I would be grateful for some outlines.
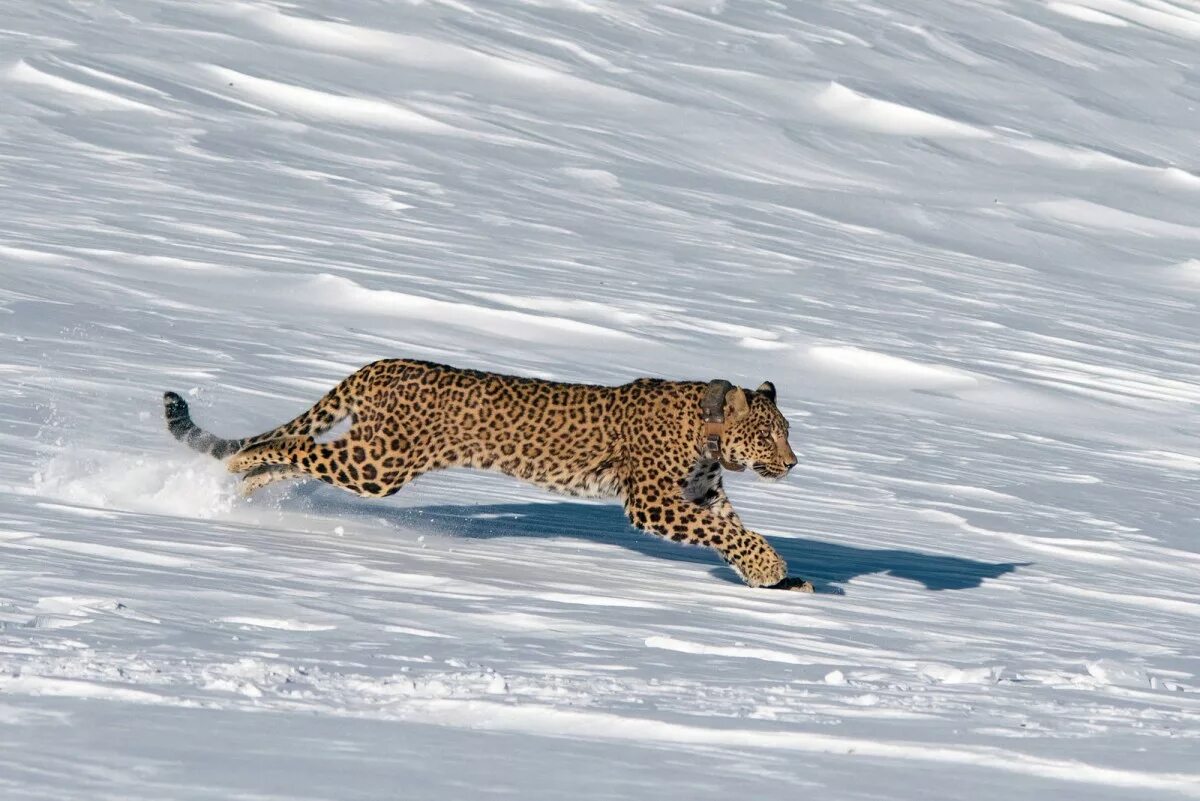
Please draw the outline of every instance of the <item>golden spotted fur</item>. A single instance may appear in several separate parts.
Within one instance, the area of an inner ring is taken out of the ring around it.
[[[629,521],[638,528],[675,541],[710,546],[751,585],[811,591],[809,583],[787,577],[786,563],[762,536],[744,528],[723,489],[721,463],[704,455],[701,407],[706,383],[641,379],[616,387],[560,383],[481,372],[414,360],[383,360],[367,365],[344,380],[305,413],[272,431],[242,440],[222,439],[201,430],[191,421],[186,403],[174,392],[163,396],[168,427],[176,438],[228,462],[230,472],[243,473],[242,488],[246,495],[268,484],[288,479],[315,478],[364,496],[387,497],[423,473],[451,467],[493,469],[560,493],[622,498]],[[726,394],[722,455],[727,464],[746,465],[765,478],[782,478],[797,462],[787,440],[788,424],[775,405],[775,387],[768,382],[751,392],[735,387]],[[325,443],[315,440],[348,416],[352,421],[347,435]]]

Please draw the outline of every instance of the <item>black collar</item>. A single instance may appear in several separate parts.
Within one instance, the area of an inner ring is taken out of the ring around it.
[[[732,471],[741,471],[745,469],[744,465],[726,461],[721,451],[721,439],[725,428],[724,413],[725,397],[734,387],[730,382],[716,378],[708,384],[701,404],[702,418],[704,425],[704,439],[701,452],[705,458],[717,461],[726,469]]]

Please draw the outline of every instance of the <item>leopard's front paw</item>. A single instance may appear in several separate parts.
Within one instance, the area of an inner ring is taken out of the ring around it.
[[[777,589],[809,593],[815,593],[814,587],[811,582],[798,577],[786,577],[775,584],[769,586],[768,589]]]
[[[773,558],[765,557],[748,562],[743,561],[739,566],[743,578],[750,587],[772,587],[787,579],[787,567],[785,562],[775,554]]]

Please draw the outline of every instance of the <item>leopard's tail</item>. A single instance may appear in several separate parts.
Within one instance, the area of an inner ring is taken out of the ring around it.
[[[223,439],[201,429],[192,421],[186,401],[175,392],[166,392],[163,397],[165,416],[168,430],[177,439],[197,451],[222,459],[235,453],[245,445],[245,439]]]
[[[260,435],[239,439],[224,439],[202,429],[192,421],[187,403],[178,393],[166,392],[163,397],[164,411],[168,430],[178,440],[199,452],[223,459],[251,445],[285,436],[319,436],[353,413],[352,405],[348,402],[347,382],[342,382],[310,409],[291,421]]]

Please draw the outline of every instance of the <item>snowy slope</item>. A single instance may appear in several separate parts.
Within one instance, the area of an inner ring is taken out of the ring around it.
[[[719,798],[819,794],[827,799],[1200,798],[1200,313],[1200,6],[1191,0],[949,1],[490,0],[486,2],[9,0],[0,4],[0,798],[15,799]],[[627,528],[617,506],[558,499],[501,477],[456,471],[427,477],[387,501],[366,501],[320,486],[240,501],[220,465],[189,454],[162,430],[160,391],[188,391],[198,423],[227,436],[254,434],[293,416],[356,366],[391,355],[560,379],[618,383],[640,375],[777,383],[801,464],[785,482],[728,481],[741,515],[819,588],[816,596],[748,590],[710,553],[656,541]]]

